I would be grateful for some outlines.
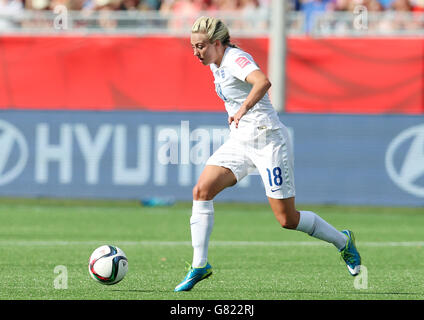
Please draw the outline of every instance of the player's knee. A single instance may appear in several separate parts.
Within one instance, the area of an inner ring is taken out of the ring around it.
[[[294,223],[290,221],[286,221],[280,225],[282,226],[282,227],[286,229],[296,229],[297,225],[297,223]]]
[[[213,196],[210,191],[210,188],[209,188],[205,185],[201,183],[197,183],[193,189],[193,199],[202,201],[211,200],[213,199]]]
[[[281,226],[282,227],[286,229],[296,229],[298,224],[298,220],[296,219],[291,215],[285,214],[283,213],[278,216],[278,220]]]

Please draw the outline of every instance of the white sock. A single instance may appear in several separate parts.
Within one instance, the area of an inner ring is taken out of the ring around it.
[[[311,236],[325,241],[334,244],[338,250],[345,248],[347,237],[324,220],[313,212],[309,211],[300,211],[300,218],[299,223],[296,230],[305,232]]]
[[[192,208],[192,215],[190,219],[191,235],[192,239],[193,253],[193,258],[192,267],[204,267],[207,262],[209,240],[212,230],[214,222],[214,213],[213,200],[205,201],[200,201],[194,200]]]

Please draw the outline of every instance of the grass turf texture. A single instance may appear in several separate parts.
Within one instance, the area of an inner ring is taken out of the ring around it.
[[[179,203],[171,207],[146,208],[135,201],[97,201],[2,198],[0,202],[0,248],[1,256],[0,299],[123,299],[160,300],[185,299],[232,300],[345,299],[411,300],[424,298],[424,240],[423,236],[424,214],[422,208],[351,207],[343,206],[297,206],[303,210],[313,210],[338,229],[349,228],[355,232],[358,247],[367,270],[367,289],[354,289],[354,277],[350,276],[335,247],[299,232],[282,229],[277,222],[267,204],[215,203],[215,224],[208,255],[215,274],[201,282],[190,292],[174,293],[173,289],[186,275],[185,262],[191,262],[192,253],[189,220],[191,213],[191,203]],[[90,278],[88,272],[88,259],[93,250],[102,244],[114,244],[124,250],[129,260],[129,273],[120,283],[110,286],[101,285]],[[67,289],[55,289],[54,282],[60,274],[53,271],[58,264],[65,266],[68,273]]]

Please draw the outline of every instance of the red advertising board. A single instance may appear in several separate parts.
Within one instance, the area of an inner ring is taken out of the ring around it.
[[[417,114],[424,114],[424,39],[386,39],[379,39],[293,39],[289,42],[287,96],[287,110],[293,112],[359,113],[378,114],[384,113]]]
[[[0,41],[0,109],[77,110],[223,111],[223,104],[214,91],[213,78],[210,70],[193,57],[189,38],[166,37],[104,36],[1,36]],[[329,39],[289,38],[288,43],[286,112],[336,113],[395,113],[424,114],[424,39]],[[243,39],[234,39],[238,45],[253,55],[263,71],[267,73],[268,51],[268,38]]]

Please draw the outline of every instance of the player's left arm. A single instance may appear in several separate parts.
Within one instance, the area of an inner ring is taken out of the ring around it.
[[[245,80],[249,83],[252,84],[252,88],[249,94],[244,102],[236,114],[228,119],[230,125],[234,120],[237,129],[238,124],[243,115],[247,113],[256,103],[262,99],[267,92],[271,86],[271,84],[268,78],[261,70],[257,69],[248,74]]]

